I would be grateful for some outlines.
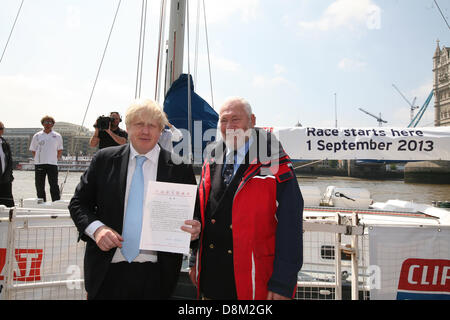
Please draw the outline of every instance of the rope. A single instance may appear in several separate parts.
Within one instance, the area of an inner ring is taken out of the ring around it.
[[[24,0],[22,0],[22,1],[19,8],[16,16],[12,27],[10,32],[6,43],[1,56],[0,59],[0,63],[2,62],[3,58],[9,43],[11,37],[17,21],[22,8],[22,6],[24,2]]]
[[[162,45],[164,32],[165,16],[165,0],[162,0],[161,3],[160,16],[159,37],[158,45],[157,64],[156,76],[155,87],[155,101],[157,101],[159,97],[160,87],[160,76],[161,78],[160,72],[162,61],[161,57],[162,53],[162,49],[163,47]]]
[[[137,72],[136,79],[135,94],[135,98],[139,98],[141,94],[142,78],[142,74],[144,58],[145,38],[146,25],[147,9],[147,0],[142,0],[141,17],[140,35],[139,44],[138,57]]]
[[[148,4],[147,0],[145,0],[144,18],[143,29],[143,36],[142,41],[143,45],[142,45],[141,64],[140,74],[139,93],[139,98],[141,94],[142,79],[142,75],[144,62],[144,56],[145,42],[146,28],[147,10],[147,4]]]
[[[197,79],[198,61],[198,56],[199,36],[199,26],[200,24],[199,19],[200,13],[201,3],[199,0],[197,3],[197,9],[196,28],[196,36],[195,49],[194,68],[194,85],[197,89]]]
[[[187,0],[186,3],[186,14],[187,24],[186,22],[187,30],[187,47],[188,45],[187,53],[188,75],[187,79],[188,83],[188,130],[190,134],[191,138],[192,136],[192,116],[191,95],[191,91],[190,70],[190,31],[189,24],[190,26],[189,11],[189,0]],[[192,139],[189,139],[189,161],[193,161],[192,154],[192,147],[191,145]]]
[[[141,53],[142,39],[143,25],[144,5],[145,0],[142,0],[141,15],[140,31],[139,40],[139,44],[137,62],[137,68],[135,86],[135,98],[139,97],[138,96],[139,76],[140,65],[141,59]]]
[[[86,108],[83,118],[81,126],[79,127],[77,136],[79,136],[82,129],[84,125],[88,110],[89,110],[90,104],[92,100],[93,95],[98,79],[102,66],[106,53],[112,33],[116,20],[122,0],[119,0],[117,7],[111,27],[109,33],[105,47],[102,56],[97,72],[93,86],[90,95]],[[64,181],[61,185],[60,188],[60,192],[62,195],[69,171],[69,168],[68,167]],[[75,155],[76,157],[76,151],[78,147],[78,140],[76,145],[74,149]]]
[[[206,37],[207,53],[208,59],[209,73],[210,83],[211,95],[211,99],[213,110],[214,108],[214,98],[213,94],[212,75],[210,59],[209,42],[208,37],[208,33],[206,15],[206,9],[204,0],[203,1],[204,17],[205,31]]]
[[[102,66],[105,56],[109,43],[110,39],[116,20],[121,3],[122,0],[119,0],[118,4],[112,24],[109,33],[105,47],[103,53],[99,67],[96,76],[92,89],[88,102],[81,126],[83,126],[85,121],[86,116],[89,108],[98,79]]]
[[[208,31],[207,27],[206,10],[205,4],[203,0],[203,14],[205,29],[206,44],[207,48],[208,63],[209,77],[211,96],[211,104],[214,109],[214,98],[213,91],[212,76],[210,56],[209,45]],[[197,82],[198,62],[198,58],[199,36],[199,32],[201,4],[202,2],[198,1],[197,11],[196,34],[195,52],[194,65],[194,86],[197,87]]]
[[[450,29],[450,26],[447,20],[438,4],[436,0],[434,0],[434,2],[436,5],[440,13],[448,28]]]
[[[323,160],[319,160],[305,164],[294,167],[293,169],[296,169],[312,165],[317,163],[320,162],[325,161]]]

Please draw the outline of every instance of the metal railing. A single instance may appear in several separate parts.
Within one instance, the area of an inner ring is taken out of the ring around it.
[[[50,215],[47,209],[34,209],[14,208],[6,215],[0,215],[0,228],[3,230],[7,229],[7,239],[0,238],[0,249],[5,243],[7,247],[0,252],[0,284],[3,280],[3,286],[0,299],[25,299],[29,300],[42,299],[61,299],[68,300],[86,298],[83,282],[83,271],[84,242],[77,242],[78,234],[74,226],[67,209],[63,210],[54,209]]]
[[[10,209],[0,206],[0,284],[3,288],[0,293],[0,299],[86,299],[83,281],[83,272],[84,242],[77,242],[78,233],[71,219],[67,209],[45,209],[32,209],[18,208]],[[358,219],[355,214],[350,220],[337,214],[335,220],[304,220],[303,225],[304,232],[303,237],[304,253],[303,266],[298,278],[298,285],[296,299],[368,299],[368,294],[366,269],[368,265],[368,242],[363,227],[358,224]]]
[[[366,271],[368,264],[368,256],[367,235],[365,235],[363,226],[359,225],[357,215],[353,214],[351,220],[340,216],[338,212],[334,220],[308,220],[303,222],[303,250],[304,254],[303,265],[298,277],[296,299],[335,300],[349,299],[356,300],[369,298],[369,290],[367,284],[368,278]]]

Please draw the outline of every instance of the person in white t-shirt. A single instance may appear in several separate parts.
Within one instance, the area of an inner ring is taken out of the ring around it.
[[[63,149],[63,140],[61,135],[52,129],[55,123],[55,119],[49,116],[44,116],[41,120],[44,129],[38,132],[33,136],[29,150],[32,152],[34,158],[35,170],[35,184],[37,193],[37,197],[42,199],[46,203],[45,182],[46,175],[48,177],[48,181],[50,186],[50,190],[52,201],[60,200],[60,192],[58,184],[58,171],[57,162],[61,157]]]

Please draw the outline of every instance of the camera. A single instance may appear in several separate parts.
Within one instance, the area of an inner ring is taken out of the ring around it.
[[[99,129],[100,130],[105,130],[109,129],[110,125],[114,120],[115,119],[108,116],[101,116],[97,118],[96,124],[94,124],[94,127]]]

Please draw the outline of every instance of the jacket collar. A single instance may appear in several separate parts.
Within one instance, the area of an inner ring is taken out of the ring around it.
[[[244,160],[247,163],[252,164],[269,163],[274,160],[277,160],[287,155],[286,154],[281,144],[274,134],[261,128],[255,128],[252,132],[252,142],[246,155]],[[206,159],[211,165],[215,165],[217,163],[222,163],[227,149],[224,141],[221,139],[211,145],[210,157]]]
[[[119,150],[113,158],[114,158],[115,165],[119,166],[119,175],[118,177],[119,181],[118,185],[119,193],[119,201],[121,210],[123,211],[124,205],[126,186],[127,178],[127,174],[129,159],[130,151],[130,147],[129,142],[119,149]]]
[[[172,154],[166,150],[162,148],[161,149],[159,155],[158,162],[157,177],[156,181],[168,181],[169,179],[169,168],[173,166],[174,164],[171,158]]]

